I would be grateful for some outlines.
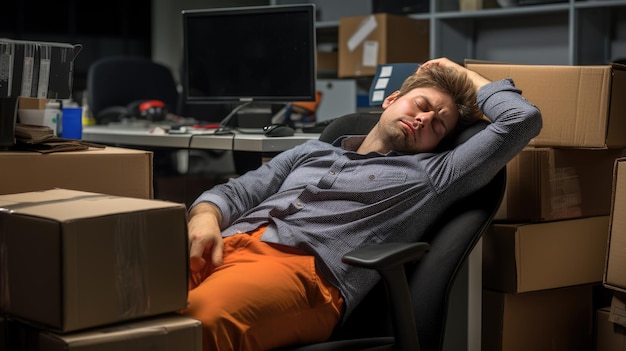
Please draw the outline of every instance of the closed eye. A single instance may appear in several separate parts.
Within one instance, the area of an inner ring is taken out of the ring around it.
[[[434,108],[426,96],[419,96],[415,101],[416,108],[420,111],[427,112],[434,111],[434,117],[431,124],[434,132],[442,137],[446,135],[448,131],[448,126],[447,128],[446,122],[440,115],[441,107]]]
[[[439,113],[436,113],[432,123],[434,129],[437,134],[440,134],[444,136],[447,134],[448,129],[446,125],[445,120],[441,118]]]

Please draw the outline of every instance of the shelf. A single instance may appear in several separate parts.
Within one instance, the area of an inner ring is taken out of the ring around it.
[[[528,15],[540,14],[558,12],[568,12],[571,6],[567,3],[559,3],[557,4],[550,4],[540,5],[524,6],[504,8],[494,8],[472,11],[453,11],[437,12],[430,14],[418,14],[410,15],[410,17],[418,19],[453,19],[457,18],[468,19],[475,19],[497,17]]]
[[[431,11],[426,13],[408,14],[411,18],[430,21],[430,30],[429,57],[447,57],[458,62],[468,59],[475,59],[525,64],[584,65],[607,64],[616,59],[626,58],[626,0],[596,0],[557,2],[553,3],[488,9],[473,11],[458,11],[458,0],[430,0]],[[337,44],[339,21],[317,22],[318,43]]]

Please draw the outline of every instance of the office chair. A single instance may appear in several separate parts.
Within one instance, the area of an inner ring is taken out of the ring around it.
[[[165,104],[164,111],[161,110],[156,114],[147,118],[161,120],[164,116],[164,112],[178,113],[178,95],[177,85],[169,68],[144,57],[126,56],[114,56],[100,59],[91,64],[88,70],[87,83],[88,104],[97,124],[104,124],[117,121],[122,117],[141,117],[132,115],[137,114],[141,102],[148,100],[159,100]]]
[[[485,187],[454,204],[430,229],[424,242],[402,243],[389,243],[360,248],[343,257],[345,263],[378,270],[384,280],[374,288],[345,323],[337,328],[330,340],[322,343],[282,349],[292,351],[352,351],[361,350],[380,351],[384,350],[407,351],[441,351],[443,344],[450,290],[457,275],[472,250],[490,224],[502,200],[506,183],[506,168],[503,168]],[[329,124],[320,136],[320,140],[331,142],[343,134],[366,134],[380,118],[379,114],[357,113],[338,118]],[[486,123],[476,123],[454,136],[454,140],[449,140],[449,147],[461,143],[486,126]]]

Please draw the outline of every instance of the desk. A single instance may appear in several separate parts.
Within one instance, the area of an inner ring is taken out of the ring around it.
[[[262,134],[252,134],[236,132],[231,135],[217,135],[201,133],[187,134],[165,134],[151,133],[149,128],[114,126],[84,126],[82,136],[82,140],[101,144],[165,148],[244,151],[266,153],[277,153],[291,148],[308,140],[319,138],[319,134],[303,133],[298,133],[290,137],[268,137]]]

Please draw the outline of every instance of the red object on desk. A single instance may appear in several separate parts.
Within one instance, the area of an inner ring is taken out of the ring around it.
[[[208,124],[197,124],[191,127],[194,129],[216,129],[220,127],[220,124],[218,123],[212,123]]]

